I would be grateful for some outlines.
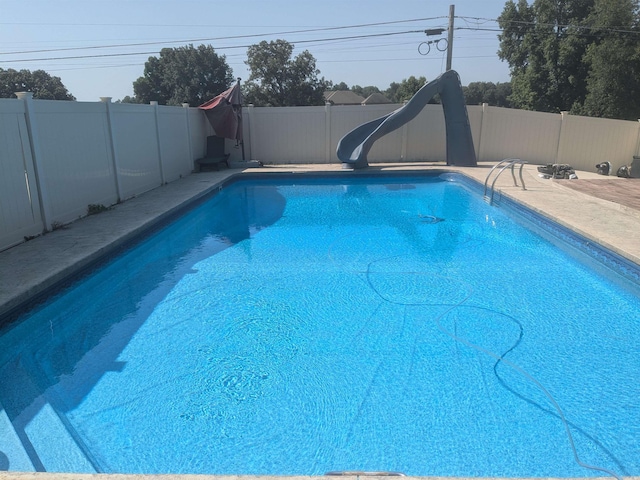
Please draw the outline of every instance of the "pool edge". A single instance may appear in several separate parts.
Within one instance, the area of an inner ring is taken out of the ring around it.
[[[95,264],[101,259],[114,253],[145,232],[155,228],[172,217],[191,207],[226,183],[256,175],[255,176],[292,174],[299,175],[323,175],[340,176],[339,172],[328,171],[318,172],[288,172],[285,167],[280,171],[259,172],[227,171],[225,175],[213,177],[206,187],[153,218],[148,218],[134,229],[127,232],[114,241],[92,252],[84,257],[84,262],[70,265],[45,280],[36,287],[43,287],[34,293],[37,288],[21,293],[23,298],[12,307],[5,309],[6,304],[0,305],[0,327],[7,312],[24,307],[24,303],[37,296],[46,295],[49,290],[62,282]],[[173,478],[181,480],[211,479],[220,480],[257,479],[266,480],[271,479],[290,480],[317,478],[319,476],[279,476],[245,475],[145,474],[77,474],[46,472],[8,472],[0,471],[0,480],[51,480],[97,478],[108,480],[162,479]],[[565,222],[548,215],[538,208],[506,192],[501,192],[502,196],[567,229],[571,230],[616,253],[617,248],[611,248],[605,243]],[[421,173],[451,172],[460,174],[481,185],[479,180],[456,168],[437,167],[427,170],[420,170]],[[361,176],[388,175],[385,171],[365,171]],[[407,477],[407,479],[433,479],[452,478],[463,479],[468,477]],[[407,175],[413,172],[409,170],[394,172],[394,175]],[[361,476],[349,476],[344,480],[358,480]],[[640,477],[623,477],[627,479],[640,480]],[[381,479],[386,477],[371,476],[370,479]],[[611,478],[609,477],[576,477],[580,478]],[[151,193],[166,187],[165,186],[147,193]],[[626,255],[621,256],[628,259]]]
[[[338,478],[342,480],[389,480],[389,476],[364,476],[360,475],[335,477],[323,476],[283,476],[261,475],[213,475],[191,474],[87,474],[40,472],[0,472],[0,480],[83,480],[87,479],[106,480],[312,480]],[[501,477],[452,477],[430,476],[425,477],[407,476],[399,478],[406,480],[477,480],[488,479],[497,480]],[[565,478],[551,477],[515,477],[504,480],[565,480],[580,479],[599,480],[609,479],[613,477],[569,477]],[[620,477],[626,480],[640,480],[640,477],[628,476],[630,477]]]

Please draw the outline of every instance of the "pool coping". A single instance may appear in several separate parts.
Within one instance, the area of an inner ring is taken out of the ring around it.
[[[79,274],[107,256],[125,247],[141,234],[157,227],[236,178],[281,174],[324,175],[373,175],[448,172],[460,173],[482,185],[488,171],[489,164],[476,169],[444,166],[440,163],[427,164],[379,164],[367,170],[352,172],[341,170],[339,165],[285,165],[194,174],[126,201],[101,214],[83,218],[63,228],[7,250],[0,252],[0,271],[12,271],[11,278],[4,274],[0,279],[0,319],[11,319],[11,314],[28,302],[42,297],[70,277]],[[540,179],[531,165],[525,170],[526,192],[513,185],[506,174],[499,180],[496,198],[499,202],[502,197],[522,204],[537,213],[601,245],[635,264],[640,266],[640,246],[627,241],[633,231],[640,232],[640,212],[563,187],[561,182]],[[175,478],[181,480],[209,478],[220,480],[243,479],[301,479],[318,478],[313,476],[191,475],[76,474],[38,472],[0,472],[0,480],[63,479],[75,480],[93,477],[130,480],[156,478]],[[358,480],[362,475],[344,476],[346,480]],[[561,206],[570,204],[573,209],[573,215]],[[444,478],[440,477],[406,477],[411,478]],[[367,476],[366,478],[387,478]]]

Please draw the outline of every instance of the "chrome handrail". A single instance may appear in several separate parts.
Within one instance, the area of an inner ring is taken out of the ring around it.
[[[510,167],[512,176],[514,182],[514,186],[518,187],[519,186],[516,179],[514,169],[516,164],[520,164],[519,175],[523,190],[527,190],[525,184],[522,174],[523,165],[529,162],[516,158],[507,158],[494,165],[486,177],[484,184],[484,192],[483,197],[491,206],[493,203],[493,198],[495,190],[495,184],[499,176],[501,175],[503,171]],[[488,185],[489,179],[494,171],[501,166],[502,166],[494,178],[490,188],[490,195],[487,195]]]

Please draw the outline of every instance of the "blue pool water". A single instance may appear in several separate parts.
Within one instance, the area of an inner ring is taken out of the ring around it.
[[[306,475],[338,470],[396,471],[425,476],[567,477],[607,475],[578,465],[571,443],[580,461],[622,475],[640,475],[640,297],[637,286],[594,262],[586,255],[553,239],[564,232],[545,233],[542,220],[485,204],[469,181],[450,174],[434,177],[253,180],[231,183],[207,201],[3,329],[0,341],[0,469],[82,472],[252,474]]]

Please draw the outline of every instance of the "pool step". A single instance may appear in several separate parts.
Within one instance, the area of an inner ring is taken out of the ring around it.
[[[0,404],[0,471],[5,471],[9,470],[14,471],[32,472],[36,470],[15,429],[1,403]]]
[[[25,431],[32,446],[46,471],[58,472],[97,473],[96,470],[78,446],[53,408],[49,403],[43,403],[35,415],[25,427]],[[59,454],[65,452],[63,456]]]
[[[92,473],[98,473],[92,464],[66,428],[63,421],[44,395],[40,394],[30,375],[20,362],[16,361],[7,366],[11,372],[11,382],[3,383],[12,385],[11,391],[2,391],[4,406],[0,405],[0,451],[6,454],[8,464],[6,469],[13,471],[38,471]],[[3,461],[0,456],[0,468]],[[0,371],[0,381],[3,375]],[[59,455],[62,450],[65,455]]]

